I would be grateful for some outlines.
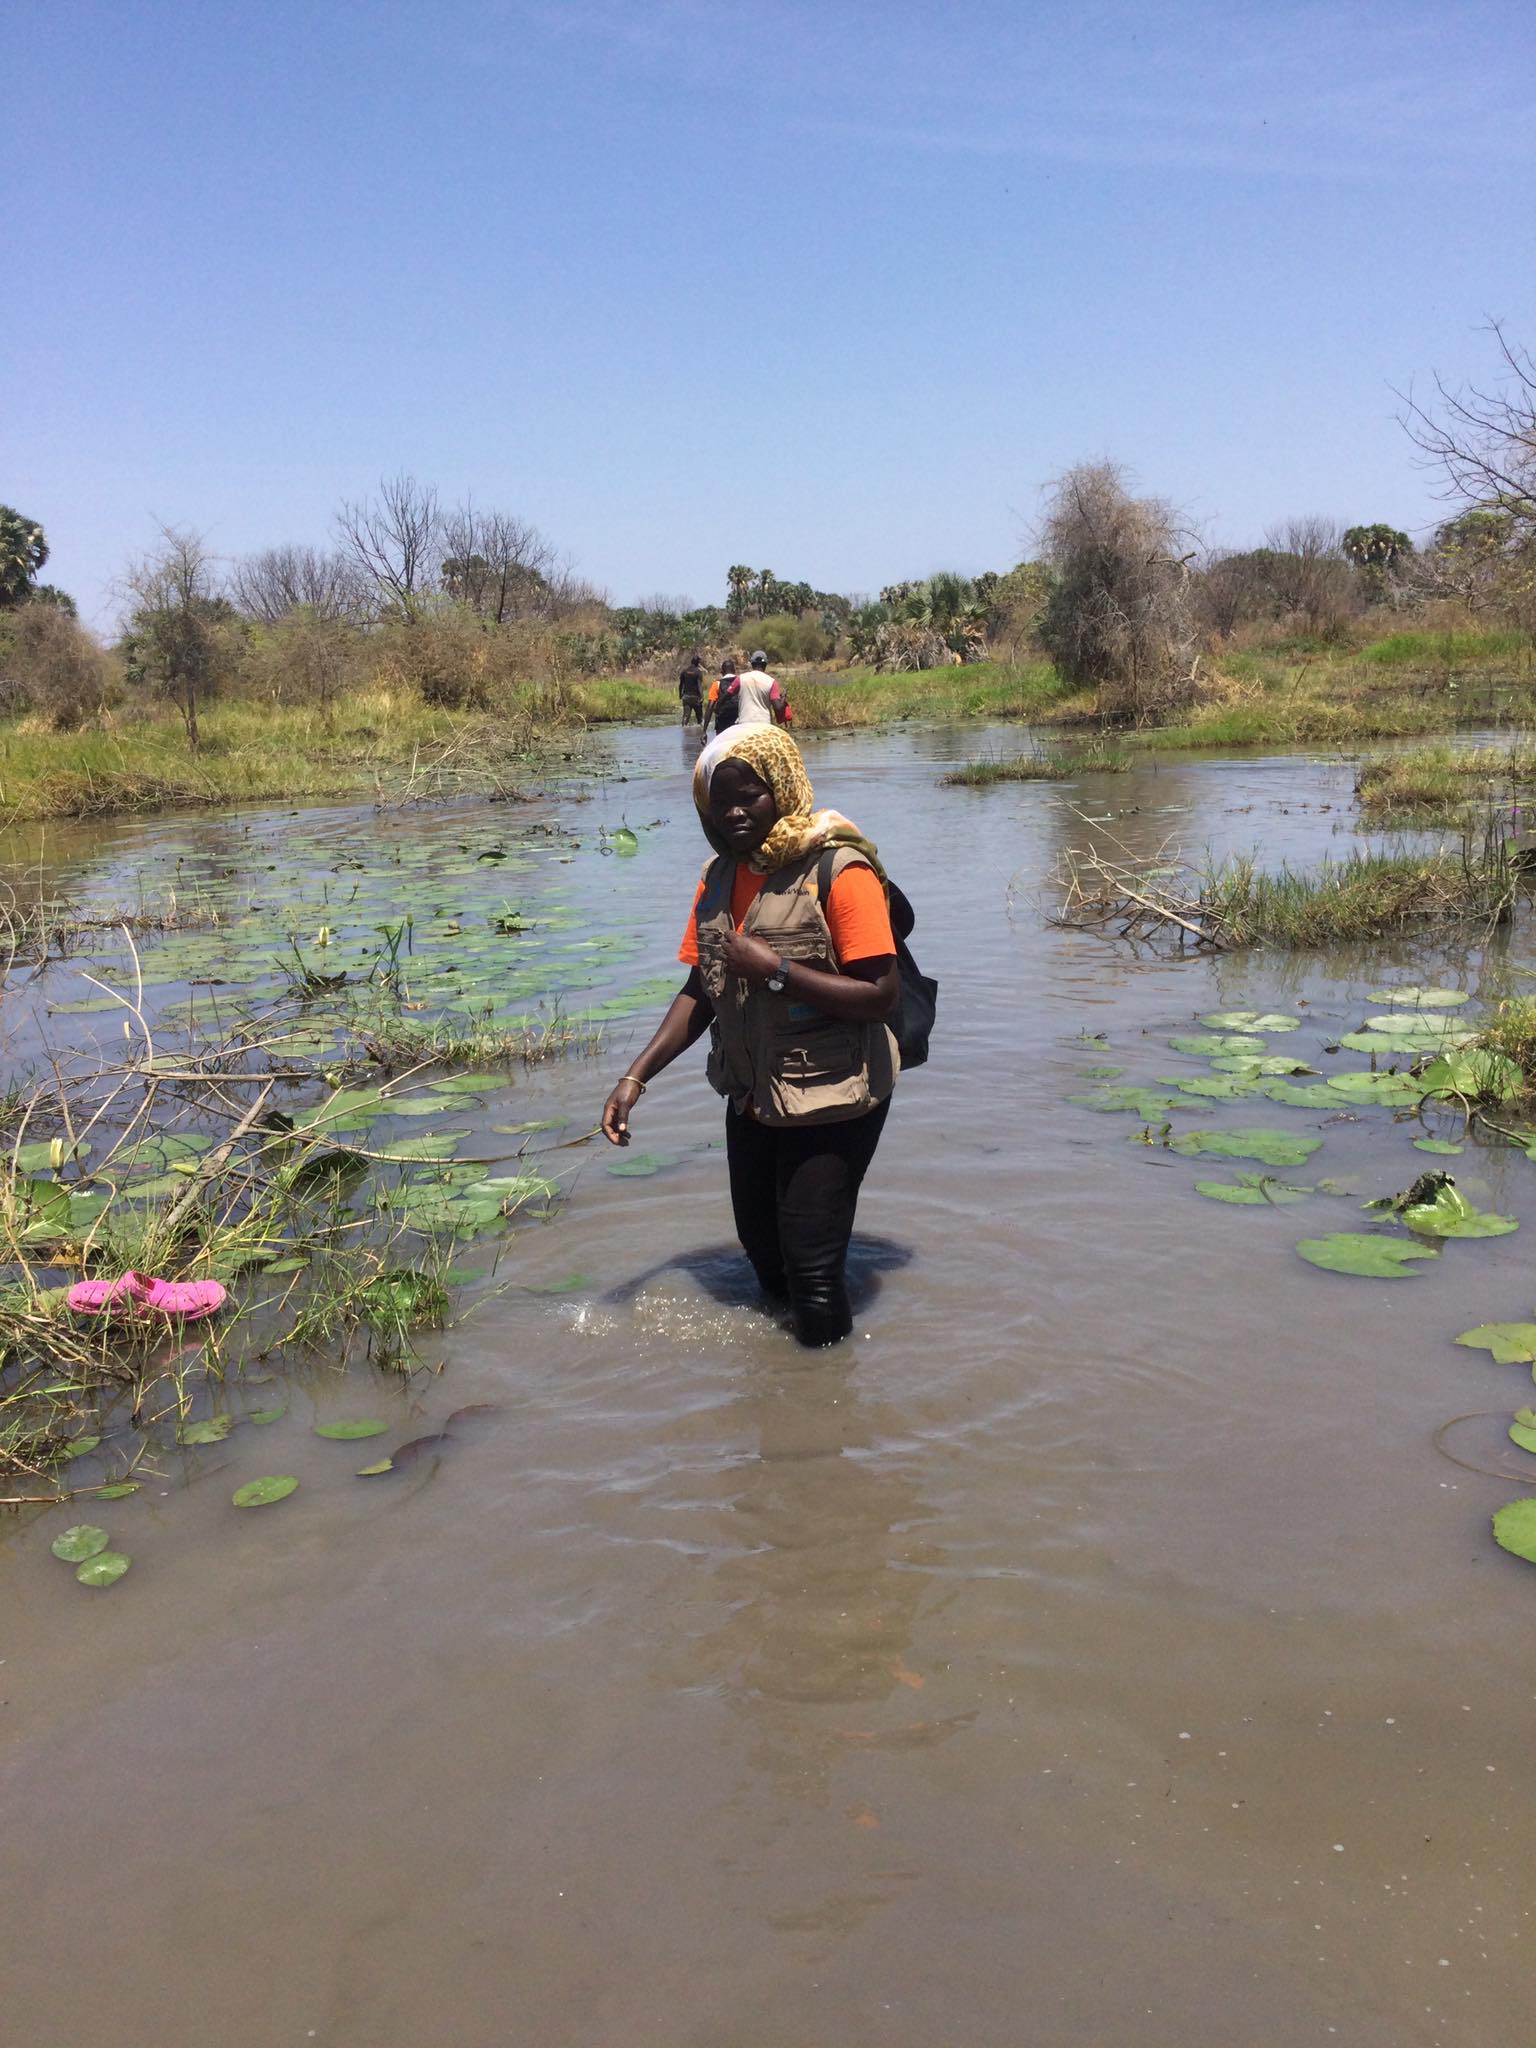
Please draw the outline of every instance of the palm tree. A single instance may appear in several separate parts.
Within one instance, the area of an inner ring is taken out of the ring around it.
[[[733,622],[739,623],[745,613],[747,594],[756,580],[756,573],[748,566],[738,563],[727,570],[728,597],[727,610]]]

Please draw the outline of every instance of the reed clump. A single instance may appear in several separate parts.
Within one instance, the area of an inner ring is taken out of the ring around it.
[[[1472,800],[1499,802],[1514,799],[1536,784],[1536,746],[1521,738],[1506,747],[1455,748],[1445,745],[1414,748],[1372,759],[1362,765],[1355,784],[1362,811],[1368,819],[1387,815],[1440,815]]]
[[[1490,932],[1509,922],[1529,875],[1499,833],[1465,836],[1460,847],[1423,854],[1355,852],[1308,872],[1262,869],[1253,855],[1231,855],[1193,868],[1165,854],[1145,862],[1091,847],[1066,853],[1058,874],[1060,897],[1053,922],[1119,937],[1221,952],[1265,945],[1284,950],[1307,950],[1410,934],[1450,925]]]
[[[1131,765],[1131,755],[1122,748],[1085,746],[1052,748],[1006,757],[986,758],[970,762],[943,775],[942,785],[981,788],[999,783],[1068,780],[1087,773],[1125,773]]]
[[[1478,1041],[1480,1047],[1503,1055],[1521,1069],[1526,1095],[1536,1095],[1536,995],[1505,998],[1482,1028]]]

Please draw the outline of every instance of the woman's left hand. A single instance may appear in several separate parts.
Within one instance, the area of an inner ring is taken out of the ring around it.
[[[725,948],[725,964],[728,971],[750,982],[761,983],[778,970],[779,956],[765,940],[736,930],[728,937]]]

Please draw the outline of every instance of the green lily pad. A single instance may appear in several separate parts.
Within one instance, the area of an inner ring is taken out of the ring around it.
[[[1341,1232],[1299,1242],[1295,1249],[1304,1260],[1327,1271],[1356,1276],[1390,1279],[1414,1277],[1413,1261],[1440,1256],[1436,1250],[1415,1240],[1363,1233]]]
[[[1259,1013],[1248,1011],[1232,1011],[1201,1015],[1199,1021],[1215,1030],[1259,1033],[1282,1032],[1299,1028],[1301,1019],[1282,1013]]]
[[[1177,1097],[1147,1087],[1126,1086],[1102,1089],[1091,1095],[1074,1095],[1068,1098],[1070,1103],[1101,1113],[1124,1112],[1133,1114],[1147,1121],[1158,1121],[1182,1109],[1187,1111],[1191,1105]]]
[[[1264,1077],[1280,1077],[1298,1074],[1313,1074],[1317,1071],[1304,1060],[1284,1055],[1272,1055],[1261,1057],[1240,1056],[1215,1058],[1210,1064],[1219,1071],[1244,1075],[1251,1078]]]
[[[98,1500],[109,1501],[127,1497],[142,1489],[142,1482],[125,1481],[112,1483],[97,1489],[93,1497]]]
[[[61,1455],[67,1460],[77,1459],[98,1448],[102,1440],[99,1435],[92,1434],[78,1437],[63,1448]]]
[[[233,1505],[242,1508],[256,1507],[281,1501],[293,1493],[299,1485],[299,1480],[291,1475],[266,1476],[250,1481],[238,1488],[232,1496]]]
[[[1379,990],[1368,993],[1367,1000],[1376,1003],[1411,1005],[1418,1009],[1452,1008],[1466,1003],[1470,999],[1467,993],[1452,990],[1413,986]]]
[[[1344,1048],[1370,1055],[1379,1060],[1411,1059],[1442,1050],[1445,1042],[1438,1037],[1424,1038],[1409,1034],[1389,1034],[1366,1030],[1357,1030],[1343,1034],[1337,1042]]]
[[[1403,1222],[1416,1231],[1441,1237],[1478,1238],[1507,1235],[1519,1228],[1517,1219],[1490,1212],[1480,1212],[1448,1181],[1435,1192],[1434,1200],[1406,1206],[1401,1212]]]
[[[381,1147],[378,1157],[380,1163],[449,1162],[458,1143],[469,1134],[467,1129],[425,1134],[419,1137],[389,1141],[386,1147]]]
[[[269,1407],[248,1412],[245,1419],[252,1424],[261,1425],[268,1425],[281,1418],[286,1412],[286,1407]]]
[[[394,1459],[387,1457],[372,1464],[357,1469],[355,1476],[366,1477],[383,1475],[394,1469]]]
[[[92,1147],[88,1142],[77,1142],[72,1148],[66,1139],[33,1140],[16,1148],[13,1160],[16,1170],[25,1175],[59,1170],[70,1161],[81,1162],[90,1154]],[[0,1164],[12,1163],[12,1157],[7,1148],[0,1147]]]
[[[314,1426],[314,1433],[322,1438],[347,1441],[373,1437],[386,1432],[389,1426],[386,1422],[374,1419],[359,1419],[338,1421]]]
[[[1431,1137],[1413,1139],[1415,1148],[1427,1153],[1438,1155],[1460,1155],[1464,1149],[1463,1144]]]
[[[229,1413],[185,1424],[178,1432],[178,1441],[184,1445],[205,1445],[224,1441],[229,1435],[233,1425],[233,1418]]]
[[[81,1564],[75,1574],[77,1581],[82,1584],[95,1587],[111,1585],[121,1578],[130,1567],[131,1560],[126,1554],[104,1549]]]
[[[1536,1364],[1536,1322],[1506,1322],[1481,1325],[1458,1335],[1453,1341],[1463,1347],[1485,1349],[1491,1352],[1494,1362],[1502,1364]]]
[[[1269,1100],[1290,1106],[1328,1110],[1332,1108],[1325,1091],[1326,1083],[1319,1081],[1310,1085],[1298,1085],[1288,1080],[1278,1079],[1263,1083],[1259,1092]]]
[[[614,853],[620,857],[633,857],[638,851],[639,843],[637,835],[628,827],[621,827],[611,835],[611,843]]]
[[[567,1120],[560,1118],[547,1118],[526,1121],[514,1124],[492,1125],[493,1132],[502,1135],[530,1135],[563,1128]],[[1098,1071],[1118,1073],[1119,1069]]]
[[[1170,1149],[1185,1156],[1209,1155],[1256,1160],[1270,1166],[1291,1166],[1303,1164],[1322,1144],[1323,1140],[1265,1128],[1246,1127],[1230,1130],[1192,1130],[1172,1139]]]
[[[78,1524],[63,1531],[51,1544],[52,1555],[69,1563],[79,1563],[95,1556],[106,1549],[109,1539],[106,1531],[94,1525]]]
[[[1302,1201],[1311,1192],[1311,1188],[1288,1185],[1266,1175],[1239,1174],[1234,1181],[1198,1181],[1195,1185],[1198,1193],[1209,1198],[1237,1205],[1276,1206]]]
[[[1536,1455],[1536,1417],[1530,1410],[1521,1410],[1516,1416],[1509,1426],[1507,1433],[1511,1441],[1524,1450]],[[1529,1421],[1521,1420],[1526,1416],[1532,1417]]]
[[[1412,1012],[1391,1012],[1366,1017],[1364,1029],[1382,1033],[1399,1033],[1432,1041],[1442,1041],[1447,1038],[1468,1039],[1476,1035],[1457,1026],[1451,1019]]]
[[[1257,1092],[1257,1081],[1254,1076],[1217,1075],[1192,1077],[1187,1080],[1164,1077],[1183,1094],[1214,1100],[1234,1100]]]
[[[1167,1042],[1173,1050],[1194,1057],[1206,1058],[1219,1056],[1262,1055],[1266,1049],[1264,1039],[1240,1034],[1175,1036]]]
[[[1424,1091],[1420,1083],[1411,1076],[1385,1072],[1348,1072],[1328,1077],[1325,1088],[1346,1101],[1362,1104],[1374,1103],[1400,1106],[1419,1101]]]
[[[1523,1560],[1536,1563],[1536,1497],[1526,1497],[1507,1504],[1496,1511],[1492,1519],[1492,1533],[1500,1547]]]
[[[680,1164],[679,1156],[674,1154],[651,1152],[627,1153],[608,1164],[607,1171],[611,1174],[620,1177],[647,1177]]]

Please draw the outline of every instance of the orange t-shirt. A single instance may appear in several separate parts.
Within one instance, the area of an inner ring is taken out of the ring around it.
[[[896,946],[883,887],[874,870],[862,863],[847,865],[833,880],[824,912],[840,965],[871,958],[896,955]],[[736,863],[731,902],[732,915],[738,930],[766,878],[744,862]],[[698,965],[696,908],[704,886],[700,880],[678,957],[685,965]]]

